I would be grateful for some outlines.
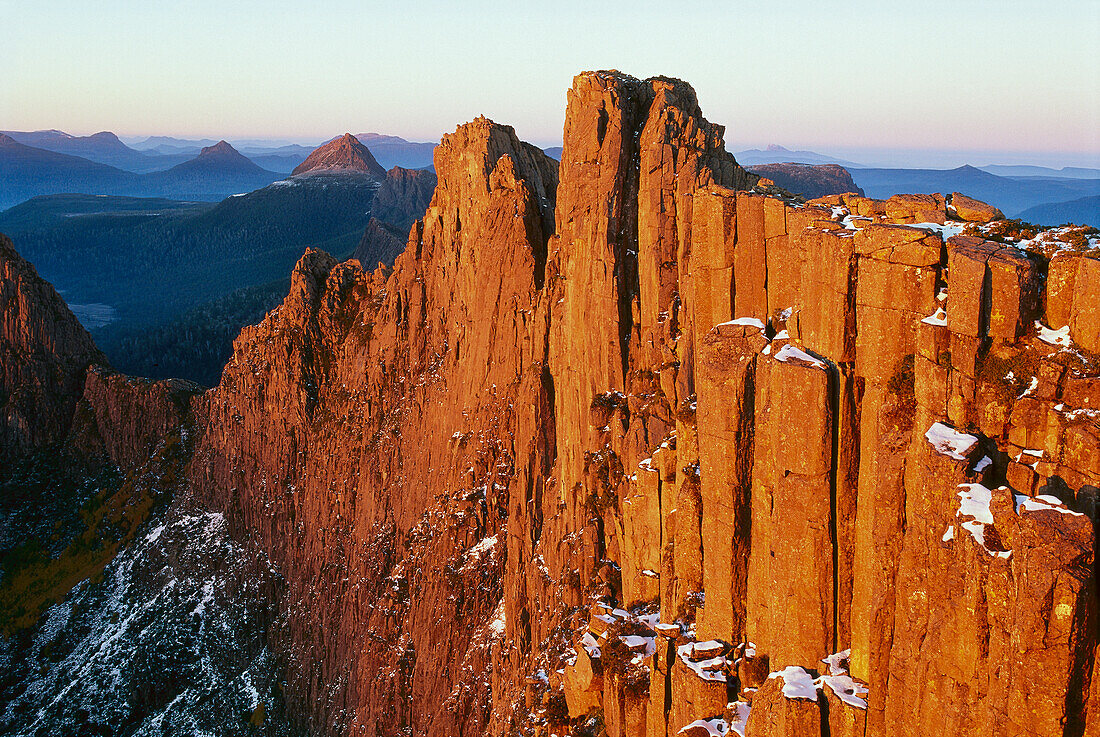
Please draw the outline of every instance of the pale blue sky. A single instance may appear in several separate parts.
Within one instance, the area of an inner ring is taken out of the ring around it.
[[[862,2],[583,2],[415,2],[225,0],[127,1],[1,0],[0,129],[60,128],[79,135],[109,128],[121,134],[322,139],[347,131],[392,133],[416,140],[433,140],[479,113],[515,126],[521,137],[546,146],[560,140],[566,90],[579,70],[614,67],[641,77],[664,73],[693,83],[707,118],[726,125],[731,149],[773,144],[841,151],[867,147],[1008,152],[1037,152],[1054,163],[1100,164],[1100,1]]]

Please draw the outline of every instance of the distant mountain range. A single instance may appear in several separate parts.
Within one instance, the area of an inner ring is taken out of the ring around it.
[[[988,165],[977,167],[992,174],[1010,177],[1036,177],[1059,178],[1094,179],[1100,178],[1100,169],[1079,167],[1064,167],[1059,169],[1037,166],[1013,165]]]
[[[964,166],[953,169],[888,169],[850,168],[855,183],[864,190],[869,197],[885,198],[902,193],[941,193],[960,192],[999,207],[1008,217],[1015,217],[1035,206],[1048,203],[1063,203],[1100,193],[1100,179],[1025,177],[1009,177],[999,176],[972,166]]]
[[[280,174],[260,167],[239,153],[224,141],[201,150],[198,155],[165,170],[146,173],[131,172],[76,156],[25,145],[4,134],[0,134],[0,210],[39,195],[59,193],[101,194],[163,197],[217,201],[231,194],[250,191],[281,178]]]
[[[0,131],[19,143],[36,148],[79,157],[95,162],[132,172],[146,172],[169,168],[185,158],[147,154],[127,146],[113,133],[105,131],[88,136],[74,136],[62,131],[52,129],[32,132],[12,131]]]
[[[847,168],[859,166],[859,164],[830,156],[810,151],[793,151],[781,146],[772,144],[762,150],[758,149],[749,149],[734,153],[737,162],[743,166],[751,166],[782,163],[815,164],[836,164]]]
[[[60,153],[21,144],[6,134],[0,134],[0,209],[6,208],[35,196],[43,194],[65,192],[120,193],[134,181],[135,174],[79,157]]]
[[[194,152],[204,147],[214,145],[217,141],[210,139],[183,139],[167,136],[151,136],[142,141],[130,143],[131,148],[141,151],[146,151],[158,153],[183,153]]]
[[[314,149],[296,144],[265,145],[249,140],[236,147],[226,142],[156,136],[127,147],[114,133],[104,132],[88,136],[73,136],[58,130],[0,133],[0,210],[39,195],[58,193],[79,193],[195,199],[217,201],[229,195],[255,189],[291,173],[306,160]],[[374,133],[362,133],[354,137],[367,148],[383,172],[395,166],[410,169],[431,168],[435,145]]]
[[[361,133],[354,136],[361,142],[368,147],[381,166],[387,169],[397,166],[409,169],[429,168],[433,166],[433,154],[436,144],[430,143],[411,142],[398,137],[374,133]]]
[[[1040,225],[1059,225],[1071,222],[1078,225],[1089,225],[1100,228],[1100,195],[1094,195],[1070,201],[1044,204],[1029,208],[1020,213],[1019,217],[1023,220]]]
[[[56,193],[80,193],[216,201],[229,195],[254,190],[297,170],[314,150],[298,144],[273,141],[245,140],[236,145],[208,140],[153,136],[128,146],[112,132],[77,137],[58,130],[0,133],[0,210],[38,195]],[[884,197],[903,192],[962,192],[990,202],[1012,217],[1040,205],[1060,203],[1062,212],[1079,222],[1090,222],[1089,197],[1100,193],[1100,169],[1073,167],[1058,169],[1034,166],[994,165],[948,169],[876,168],[810,150],[792,150],[775,144],[762,149],[747,149],[734,154],[743,166],[765,166],[777,164],[834,165],[845,167],[868,196]],[[375,133],[361,133],[330,140],[354,138],[380,167],[375,173],[398,166],[407,169],[432,168],[435,144],[409,141],[400,137]],[[560,160],[561,147],[547,147],[545,153]]]

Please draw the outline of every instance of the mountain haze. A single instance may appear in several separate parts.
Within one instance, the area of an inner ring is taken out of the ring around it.
[[[167,168],[175,162],[171,159],[148,155],[125,145],[113,132],[105,131],[88,136],[73,136],[58,130],[44,130],[31,132],[9,131],[1,131],[20,143],[37,148],[80,157],[128,171],[144,172]]]

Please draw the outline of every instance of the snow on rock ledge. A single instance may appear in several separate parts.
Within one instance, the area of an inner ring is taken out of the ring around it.
[[[677,732],[678,735],[685,735],[685,737],[724,737],[728,732],[730,728],[723,717],[716,717],[709,719],[700,719],[686,725]],[[737,733],[743,735],[743,731]]]
[[[805,699],[813,701],[818,700],[817,687],[812,677],[804,668],[797,666],[788,666],[782,670],[769,674],[768,679],[782,678],[784,682],[782,690],[784,697],[791,699]]]
[[[925,437],[938,453],[945,455],[953,459],[963,461],[967,460],[967,455],[978,442],[978,438],[972,435],[962,433],[944,424],[936,422],[926,431]]]

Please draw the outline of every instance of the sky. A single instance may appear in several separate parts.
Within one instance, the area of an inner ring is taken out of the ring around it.
[[[380,132],[430,142],[480,114],[514,126],[521,138],[544,146],[560,144],[567,90],[580,70],[615,68],[639,77],[667,75],[691,82],[707,119],[725,125],[730,150],[776,145],[827,152],[868,163],[903,155],[945,162],[962,157],[976,165],[999,163],[1100,166],[1100,4],[1097,0],[868,2],[708,2],[625,2],[363,1],[202,0],[126,1],[1,0],[0,130],[56,128],[80,135],[108,129],[125,136],[164,135],[217,138],[269,138],[315,143],[344,132]]]

